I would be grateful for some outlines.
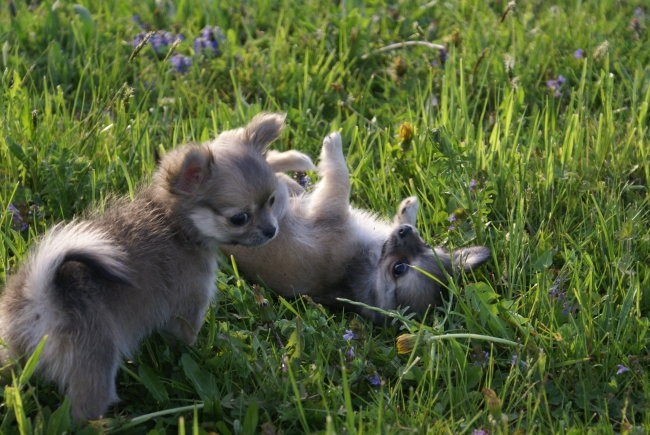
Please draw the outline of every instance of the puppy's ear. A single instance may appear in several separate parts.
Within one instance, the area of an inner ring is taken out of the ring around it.
[[[209,174],[212,163],[212,155],[208,149],[203,147],[190,147],[187,151],[180,159],[175,166],[175,170],[170,168],[168,173],[169,177],[170,189],[173,193],[189,195],[195,194]]]
[[[264,153],[269,144],[276,140],[284,127],[285,123],[286,114],[274,113],[262,113],[255,116],[247,125],[244,130],[245,139],[247,143],[260,153]]]
[[[476,246],[472,247],[464,248],[453,251],[453,254],[455,266],[467,272],[468,272],[486,262],[490,256],[490,251],[487,247],[481,246]]]

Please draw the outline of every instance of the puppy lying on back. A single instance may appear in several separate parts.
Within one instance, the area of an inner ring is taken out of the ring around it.
[[[489,249],[479,246],[452,251],[429,247],[419,236],[415,226],[418,203],[415,197],[406,198],[400,205],[393,222],[388,222],[367,211],[352,208],[349,203],[350,183],[340,135],[334,132],[324,139],[318,170],[319,180],[311,193],[302,193],[299,185],[282,174],[277,174],[293,193],[289,198],[288,211],[280,221],[279,234],[274,240],[263,246],[248,248],[229,245],[221,246],[225,254],[234,256],[238,269],[247,277],[263,284],[283,296],[288,297],[305,294],[317,301],[330,306],[340,305],[336,298],[346,298],[385,309],[407,307],[422,316],[429,307],[441,304],[443,291],[447,275],[458,276],[461,271],[469,271],[488,260]],[[295,154],[269,152],[267,162],[279,172],[304,166],[305,156],[300,158]],[[364,308],[362,314],[377,322],[384,321],[381,315]]]
[[[54,226],[30,253],[19,271],[9,278],[0,300],[0,336],[7,346],[2,356],[16,358],[28,357],[44,335],[48,335],[38,366],[39,373],[57,384],[70,399],[73,418],[78,421],[100,417],[116,399],[115,376],[122,357],[131,354],[144,336],[156,329],[166,329],[187,345],[194,342],[215,289],[218,244],[235,243],[244,246],[259,246],[275,238],[287,201],[287,189],[266,162],[263,154],[270,143],[279,136],[285,115],[262,114],[255,117],[246,127],[224,132],[211,142],[181,147],[164,155],[150,185],[139,192],[134,200],[118,199],[102,214],[91,219]]]

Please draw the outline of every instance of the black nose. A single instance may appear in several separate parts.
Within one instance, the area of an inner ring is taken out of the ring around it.
[[[413,228],[409,225],[403,225],[399,228],[398,233],[399,237],[402,238],[403,238],[409,235],[413,232]]]
[[[262,234],[267,238],[273,238],[276,234],[277,228],[275,227],[268,227],[264,229],[263,228]]]

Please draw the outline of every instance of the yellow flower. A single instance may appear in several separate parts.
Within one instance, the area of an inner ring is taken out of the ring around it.
[[[417,337],[415,334],[411,334],[407,333],[408,334],[403,334],[397,337],[396,342],[397,354],[407,354],[411,352],[414,348]]]
[[[400,125],[399,130],[399,136],[402,142],[403,143],[408,144],[413,139],[414,135],[414,129],[413,125],[407,122],[405,122]]]

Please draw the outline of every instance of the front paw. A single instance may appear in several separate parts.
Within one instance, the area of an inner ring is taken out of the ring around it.
[[[341,136],[339,132],[331,132],[323,141],[323,149],[331,153],[335,153],[338,152],[342,153],[342,141]]]
[[[320,158],[321,162],[336,162],[340,164],[345,164],[345,159],[342,148],[342,141],[340,133],[336,132],[333,132],[326,136],[323,141],[323,145]]]

